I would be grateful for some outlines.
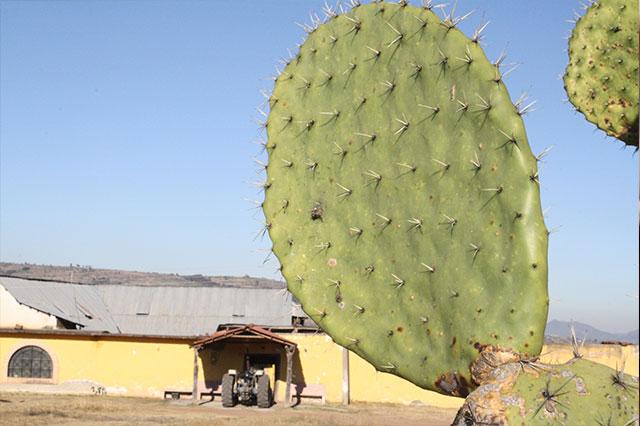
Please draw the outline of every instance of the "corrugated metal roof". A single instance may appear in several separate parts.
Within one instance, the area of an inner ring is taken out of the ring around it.
[[[289,293],[276,289],[260,289],[205,287],[179,287],[108,285],[82,285],[1,277],[0,282],[20,303],[85,326],[87,330],[102,330],[117,333],[148,335],[183,336],[203,335],[215,332],[220,324],[255,324],[267,326],[291,326],[291,317],[303,315]],[[88,321],[83,313],[83,308],[100,313],[101,323]]]
[[[20,303],[37,310],[80,325],[87,331],[104,331],[112,333],[119,333],[118,328],[100,295],[93,286],[88,286],[47,281],[29,280],[5,277],[0,277],[0,282],[11,295]]]

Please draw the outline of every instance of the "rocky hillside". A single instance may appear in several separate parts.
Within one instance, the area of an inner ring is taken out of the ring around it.
[[[192,286],[196,287],[207,286],[253,288],[263,288],[278,289],[286,287],[284,282],[264,278],[224,276],[184,275],[149,272],[128,271],[107,269],[96,269],[89,266],[74,265],[64,266],[40,265],[23,263],[21,264],[0,262],[0,276],[5,276],[66,282],[95,285],[117,285],[121,284],[147,286]]]

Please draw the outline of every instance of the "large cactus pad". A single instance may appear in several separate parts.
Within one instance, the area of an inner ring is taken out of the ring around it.
[[[587,120],[595,124],[609,135],[617,138],[629,145],[638,146],[638,99],[639,95],[638,78],[638,0],[599,0],[591,5],[584,16],[577,21],[569,42],[569,61],[564,78],[564,84],[570,100],[579,111],[583,113]]]
[[[638,424],[638,378],[584,359],[575,359],[562,365],[526,364],[506,364],[492,371],[488,380],[468,397],[454,422],[454,426],[479,425],[539,425],[543,426],[555,424],[577,426],[625,426]]]
[[[541,213],[536,159],[530,151],[521,117],[511,101],[497,66],[488,62],[479,44],[456,29],[453,17],[441,21],[431,10],[401,4],[373,3],[334,17],[311,32],[297,55],[276,80],[267,124],[269,163],[263,206],[271,239],[290,291],[301,301],[303,308],[335,341],[371,362],[379,370],[399,375],[426,389],[463,396],[474,386],[469,367],[484,346],[527,354],[540,353],[547,312],[547,233]]]

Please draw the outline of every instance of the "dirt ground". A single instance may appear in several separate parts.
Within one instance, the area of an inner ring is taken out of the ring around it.
[[[0,393],[0,425],[158,425],[219,425],[223,426],[240,425],[246,426],[317,425],[358,425],[449,426],[457,410],[420,406],[406,406],[386,404],[353,404],[348,407],[333,405],[301,405],[289,410],[278,405],[266,410],[249,407],[222,408],[219,402],[209,402],[193,407],[188,400],[160,400],[137,398],[85,395],[78,396],[23,393]]]

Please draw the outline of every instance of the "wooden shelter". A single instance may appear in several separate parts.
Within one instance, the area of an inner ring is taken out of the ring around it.
[[[293,357],[297,348],[297,344],[261,327],[251,324],[247,324],[218,331],[211,335],[195,341],[192,345],[194,352],[193,392],[194,400],[194,404],[197,400],[198,380],[198,354],[200,350],[207,346],[217,342],[224,341],[247,343],[259,341],[268,341],[280,344],[284,347],[286,356],[286,377],[285,398],[286,404],[290,404],[291,400],[291,390],[293,361]]]

